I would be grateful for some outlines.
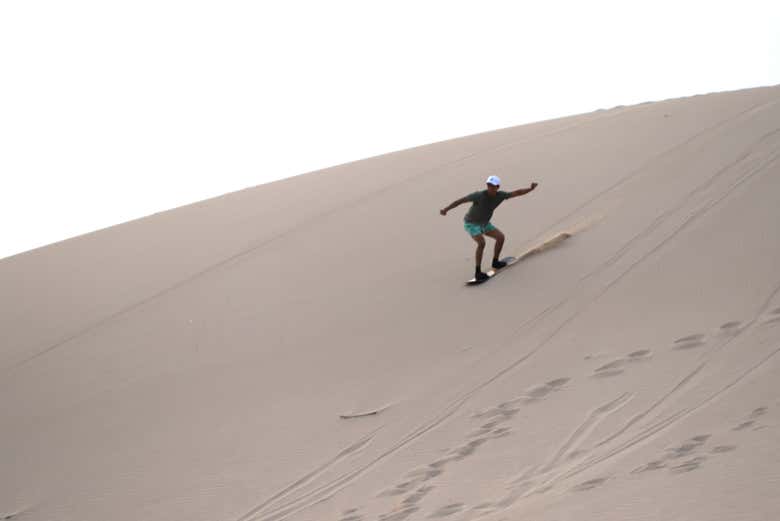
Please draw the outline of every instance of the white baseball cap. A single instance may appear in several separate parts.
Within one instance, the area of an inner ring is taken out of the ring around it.
[[[486,183],[489,184],[496,186],[500,186],[501,182],[501,180],[498,176],[492,175],[487,178]]]

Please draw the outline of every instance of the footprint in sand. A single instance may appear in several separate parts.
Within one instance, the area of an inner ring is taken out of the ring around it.
[[[750,415],[751,418],[757,418],[762,416],[767,413],[768,409],[769,408],[765,406],[761,406],[753,410]]]
[[[445,456],[429,464],[429,467],[443,472],[443,468],[451,462],[460,461],[475,453],[477,448],[489,440],[491,438],[485,437],[472,439],[463,445],[462,445],[449,450]],[[498,437],[500,436],[490,436],[492,437]]]
[[[490,423],[491,424],[485,424],[478,430],[472,432],[466,437],[471,438],[478,438],[493,439],[508,436],[512,429],[508,427],[502,427],[494,428],[498,423],[494,424]]]
[[[352,508],[342,512],[342,516],[339,521],[362,521],[362,516],[358,515],[358,509]]]
[[[429,466],[422,468],[416,469],[408,473],[406,476],[420,482],[425,482],[438,476],[444,472],[440,469]]]
[[[517,406],[519,404],[529,404],[543,399],[550,395],[563,389],[566,383],[570,382],[570,378],[560,377],[549,381],[543,384],[536,385],[527,389],[523,394],[480,413],[473,415],[472,418],[478,418],[499,417],[498,421],[504,421],[510,419],[516,415],[520,410]],[[482,428],[489,429],[496,425],[484,425]]]
[[[524,492],[517,490],[511,491],[502,498],[496,501],[493,505],[495,507],[494,510],[503,510],[507,509],[515,504],[519,500],[523,497]]]
[[[595,378],[604,378],[613,377],[622,374],[628,364],[645,361],[652,357],[652,352],[648,349],[643,349],[634,351],[625,356],[596,368],[591,376]]]
[[[381,514],[378,518],[379,521],[402,521],[406,519],[414,513],[420,509],[416,507],[410,507],[402,508],[396,511],[389,513],[385,514]]]
[[[464,505],[463,503],[454,503],[442,507],[438,509],[427,517],[432,518],[440,518],[450,516],[457,513],[462,512]]]
[[[670,459],[677,459],[688,456],[700,448],[712,435],[707,434],[696,436],[687,440],[678,446],[667,449],[668,457]]]
[[[751,427],[755,425],[756,422],[754,420],[750,420],[741,423],[732,429],[732,430],[736,431],[740,431]]]
[[[646,472],[663,469],[667,466],[664,460],[656,460],[650,462],[635,469],[630,472],[633,474],[640,474]]]
[[[762,322],[765,325],[776,324],[780,323],[780,307],[778,307],[769,312],[766,317]]]
[[[479,429],[474,431],[473,431],[467,435],[467,438],[478,438],[483,437],[487,435],[492,431],[490,430],[492,429],[483,427]]]
[[[408,496],[402,501],[402,505],[409,508],[415,505],[421,501],[429,492],[435,488],[432,486],[423,486],[418,489],[413,493]]]
[[[522,400],[526,402],[534,402],[545,398],[549,395],[562,389],[564,385],[570,381],[570,378],[559,378],[549,381],[544,384],[535,386],[530,388],[520,397],[516,400]]]
[[[381,492],[376,497],[385,497],[402,495],[408,492],[416,485],[417,481],[406,481],[408,482],[403,482]]]
[[[660,459],[654,460],[631,471],[631,474],[638,474],[667,468],[671,474],[677,474],[686,473],[701,467],[704,462],[708,459],[708,456],[698,453],[711,438],[711,434],[702,434],[690,438],[677,446],[665,450],[666,454]],[[737,449],[737,445],[718,445],[709,450],[709,455],[719,455],[731,452]],[[685,461],[679,462],[682,458],[691,458]]]
[[[552,484],[548,484],[550,485],[545,485],[538,488],[533,491],[532,494],[536,495],[540,495],[552,490],[553,486]]]
[[[403,521],[420,509],[417,505],[434,487],[432,486],[423,486],[414,491],[414,492],[402,500],[401,505],[396,509],[388,513],[382,514],[378,517],[378,521]]]
[[[576,459],[588,453],[588,451],[584,449],[577,449],[569,453],[566,457],[567,459],[572,460]]]
[[[703,434],[692,437],[678,445],[665,450],[665,455],[658,459],[651,461],[646,464],[632,470],[630,474],[640,474],[661,469],[668,468],[670,472],[675,473],[685,472],[698,468],[707,457],[702,456],[698,456],[688,461],[681,463],[676,462],[680,459],[693,456],[711,438],[711,434]]]
[[[670,472],[675,474],[686,473],[697,469],[707,460],[706,456],[698,456],[679,465],[674,466],[669,469]]]
[[[464,445],[457,447],[450,452],[450,454],[457,462],[471,455],[475,452],[477,448],[486,442],[488,440],[485,438],[478,438],[468,442]]]
[[[601,352],[592,354],[586,356],[582,358],[587,361],[590,360],[595,360],[607,358],[611,355],[610,354],[605,352]]]
[[[739,321],[732,321],[722,324],[719,330],[719,334],[723,336],[733,336],[737,334],[743,330],[742,323]]]
[[[427,467],[416,469],[406,474],[405,478],[411,478],[379,493],[376,497],[389,497],[402,495],[410,492],[420,485],[411,496],[407,497],[403,502],[408,503],[409,497],[413,498],[418,497],[419,493],[425,494],[429,492],[433,487],[429,485],[424,485],[429,480],[442,474],[443,470],[435,466],[436,462]],[[456,457],[449,457],[447,461],[454,461]]]
[[[492,502],[483,502],[469,509],[470,515],[468,514],[462,518],[466,520],[474,519],[478,519],[489,515],[494,513],[498,510]]]
[[[624,371],[623,367],[626,361],[622,359],[618,359],[606,364],[599,367],[594,370],[592,377],[597,378],[604,378],[616,376],[622,374]]]
[[[602,485],[611,478],[605,477],[603,478],[598,478],[589,480],[574,486],[571,490],[576,492],[580,492],[587,491]]]
[[[696,334],[688,336],[679,339],[674,342],[672,349],[677,350],[684,350],[696,348],[701,346],[705,344],[705,335],[701,334]]]
[[[511,434],[512,429],[508,427],[502,427],[500,428],[494,429],[494,430],[490,432],[490,437],[494,439],[503,437],[508,436]]]
[[[757,430],[765,427],[761,425],[757,425],[757,419],[764,415],[768,410],[767,406],[762,406],[753,410],[749,415],[747,420],[742,422],[732,429],[734,431],[739,431],[747,429],[751,427],[755,427],[754,430]]]
[[[503,409],[499,406],[500,407],[492,407],[481,412],[476,413],[471,416],[472,419],[488,419],[503,418],[506,413],[505,409]]]
[[[627,361],[632,362],[643,361],[648,359],[652,356],[652,352],[648,349],[643,349],[632,352],[627,355]]]
[[[500,405],[472,415],[473,419],[489,419],[489,421],[480,426],[481,427],[467,435],[468,438],[501,437],[505,432],[504,428],[499,428],[500,424],[513,418],[521,410],[518,408],[512,408],[507,402]]]
[[[395,496],[409,493],[401,502],[400,506],[393,511],[383,514],[377,518],[381,521],[402,521],[419,510],[418,503],[435,487],[431,485],[422,485],[415,489],[419,483],[420,484],[440,474],[440,470],[434,469],[430,467],[417,469],[409,473],[407,477],[417,478],[410,481],[406,481],[380,493],[377,497]]]

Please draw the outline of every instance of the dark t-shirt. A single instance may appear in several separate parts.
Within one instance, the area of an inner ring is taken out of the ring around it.
[[[495,209],[506,199],[510,197],[510,192],[499,191],[493,196],[489,196],[487,189],[470,194],[465,198],[473,204],[464,217],[464,221],[483,225],[489,223]]]

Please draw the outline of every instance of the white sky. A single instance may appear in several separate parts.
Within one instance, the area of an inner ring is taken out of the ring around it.
[[[209,1],[3,0],[0,11],[0,258],[135,218],[265,182],[387,152],[484,131],[624,104],[780,83],[780,2],[750,0],[732,1],[480,1]]]

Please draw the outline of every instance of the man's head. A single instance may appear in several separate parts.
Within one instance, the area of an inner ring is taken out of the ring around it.
[[[488,191],[493,196],[498,190],[500,186],[501,182],[500,177],[492,175],[487,178],[486,182]]]

